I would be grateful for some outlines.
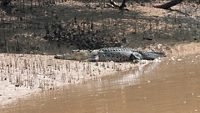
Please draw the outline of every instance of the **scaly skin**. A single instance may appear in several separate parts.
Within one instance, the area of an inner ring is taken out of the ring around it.
[[[98,50],[94,50],[91,52],[86,50],[81,52],[82,51],[78,51],[74,53],[70,54],[58,55],[54,57],[58,59],[73,60],[79,60],[96,61],[104,62],[108,61],[123,62],[124,62],[136,60],[154,60],[156,58],[161,57],[165,57],[165,54],[160,52],[145,52],[137,50],[130,48],[123,48],[115,47],[112,47],[108,48],[103,48]]]

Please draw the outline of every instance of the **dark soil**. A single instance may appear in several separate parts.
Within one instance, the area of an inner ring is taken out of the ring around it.
[[[164,10],[151,7],[156,4],[160,4],[162,3],[150,2],[144,2],[140,3],[132,2],[127,2],[127,8],[130,11],[123,11],[110,7],[104,2],[90,2],[86,1],[82,2],[78,1],[61,1],[49,3],[44,3],[32,0],[34,1],[27,1],[24,3],[20,3],[16,1],[13,1],[9,9],[1,9],[0,14],[0,52],[21,53],[53,54],[66,52],[73,49],[96,49],[104,47],[118,46],[138,48],[150,48],[154,46],[161,45],[170,46],[179,43],[199,42],[200,38],[200,9],[198,4],[185,2],[174,7],[173,10]]]

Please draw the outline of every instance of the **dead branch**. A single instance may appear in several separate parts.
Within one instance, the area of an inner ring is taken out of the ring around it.
[[[171,1],[164,4],[153,6],[156,8],[168,9],[172,9],[170,8],[182,2],[184,1],[182,0],[171,0]]]

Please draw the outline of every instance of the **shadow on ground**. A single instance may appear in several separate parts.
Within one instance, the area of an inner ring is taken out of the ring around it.
[[[92,37],[99,37],[94,40],[105,40],[110,39],[107,41],[116,40],[122,42],[117,46],[140,47],[147,47],[147,46],[161,43],[162,44],[172,44],[190,42],[198,42],[200,39],[200,25],[198,12],[200,12],[199,10],[192,11],[188,5],[182,6],[182,9],[178,9],[185,13],[189,13],[191,15],[185,15],[179,12],[162,10],[153,8],[148,4],[144,4],[147,6],[140,6],[136,3],[127,5],[130,11],[121,11],[117,9],[111,8],[104,4],[94,3],[86,3],[75,1],[70,1],[63,3],[59,3],[55,5],[35,6],[25,5],[24,7],[18,6],[14,6],[9,14],[2,10],[1,12],[0,29],[0,42],[1,52],[22,53],[35,53],[48,54],[63,53],[69,50],[74,49],[82,49],[75,43],[69,43],[69,40],[65,41],[66,40],[49,40],[48,38],[44,38],[47,34],[47,27],[51,29],[49,34],[53,34],[55,39],[56,37],[55,32],[59,32],[57,27],[52,27],[54,24],[64,26],[64,29],[68,29],[67,26],[71,30],[66,30],[65,35],[63,35],[64,39],[70,34],[70,41],[77,41],[71,39],[78,38],[76,34],[75,36],[72,31],[77,29],[77,25],[83,28],[76,32],[83,31],[84,33],[88,33],[89,28],[85,28],[83,24],[92,23],[95,33],[87,35],[84,34],[82,39],[85,40],[84,36],[92,40],[95,39]],[[70,26],[75,22],[76,20],[78,24],[74,27]],[[94,48],[103,47],[105,46],[94,46]],[[114,45],[107,44],[105,47]],[[106,43],[98,43],[98,45],[104,44]],[[100,31],[97,34],[96,31]],[[95,42],[93,45],[97,45]],[[177,6],[175,8],[177,11]]]

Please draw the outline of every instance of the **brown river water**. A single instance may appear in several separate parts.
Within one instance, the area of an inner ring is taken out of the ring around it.
[[[194,55],[181,58],[170,59],[166,58],[161,62],[153,62],[148,66],[144,68],[140,68],[125,75],[118,75],[106,77],[96,80],[94,80],[75,85],[70,85],[62,88],[58,90],[51,91],[47,91],[40,94],[36,94],[25,100],[21,99],[15,104],[7,106],[1,110],[0,108],[0,113],[200,113],[200,55]]]

